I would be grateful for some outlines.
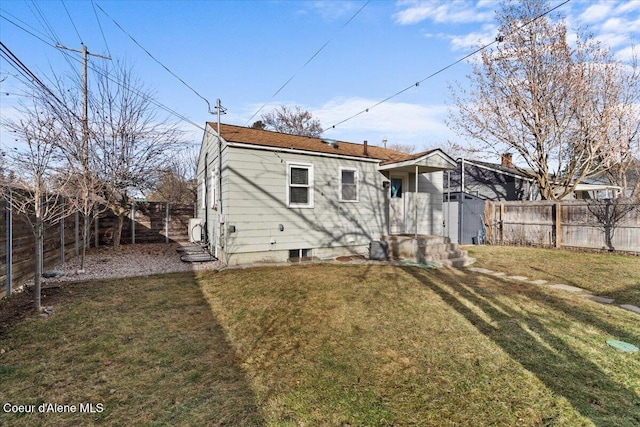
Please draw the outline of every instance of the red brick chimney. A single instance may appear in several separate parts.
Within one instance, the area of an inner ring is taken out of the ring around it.
[[[366,140],[364,140],[363,150],[363,154],[366,156],[368,156],[368,141]]]
[[[513,167],[512,156],[512,154],[510,153],[503,153],[501,157],[501,162],[502,166],[509,167]]]

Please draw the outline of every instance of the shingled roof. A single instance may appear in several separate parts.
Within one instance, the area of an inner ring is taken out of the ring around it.
[[[286,134],[272,131],[256,129],[233,125],[220,124],[220,134],[225,141],[260,146],[299,150],[314,153],[322,153],[380,160],[389,163],[410,160],[427,153],[409,154],[385,148],[368,145],[366,155],[364,151],[364,144],[330,140],[331,144],[320,138]],[[217,131],[217,123],[207,122],[212,130]]]

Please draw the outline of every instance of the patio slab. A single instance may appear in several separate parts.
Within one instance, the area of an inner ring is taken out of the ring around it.
[[[557,289],[558,289],[570,292],[584,292],[584,289],[578,287],[562,284],[557,284],[549,286],[552,288]]]
[[[640,307],[635,306],[630,304],[621,304],[620,307],[633,312],[640,314]]]
[[[592,300],[593,301],[605,304],[612,304],[614,301],[614,299],[610,298],[603,297],[595,295],[581,295],[581,297]]]

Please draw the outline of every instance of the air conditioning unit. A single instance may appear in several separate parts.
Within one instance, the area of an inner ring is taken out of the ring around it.
[[[200,218],[190,218],[189,221],[189,230],[188,228],[189,241],[192,243],[202,243],[204,236],[204,220]]]

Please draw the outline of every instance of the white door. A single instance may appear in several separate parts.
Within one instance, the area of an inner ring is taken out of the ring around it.
[[[389,206],[390,230],[390,234],[401,234],[405,232],[405,192],[407,188],[405,177],[391,175],[390,180],[390,201]]]

